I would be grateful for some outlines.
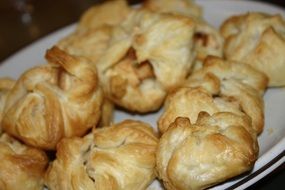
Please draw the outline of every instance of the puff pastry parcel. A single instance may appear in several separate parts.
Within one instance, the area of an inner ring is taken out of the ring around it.
[[[144,10],[134,10],[125,22],[115,28],[112,38],[106,51],[98,61],[96,65],[98,68],[100,76],[105,92],[110,99],[118,105],[128,110],[143,113],[157,110],[161,105],[167,93],[171,90],[181,85],[185,79],[191,67],[194,56],[191,50],[193,46],[192,40],[194,28],[194,24],[192,19],[178,15],[162,14],[152,12]]]
[[[264,126],[264,112],[262,96],[267,86],[268,79],[265,74],[256,70],[249,65],[232,61],[226,61],[220,58],[214,57],[208,57],[205,62],[202,68],[192,73],[187,80],[183,88],[179,88],[170,95],[166,102],[165,109],[158,121],[158,127],[163,134],[160,140],[157,155],[157,168],[160,180],[161,178],[167,189],[177,189],[181,190],[198,189],[204,189],[238,175],[252,168],[258,156],[258,146],[256,136],[261,133]]]
[[[228,59],[235,60],[249,64],[255,68],[267,74],[269,78],[269,86],[285,86],[285,53],[284,55],[285,47],[285,20],[279,15],[270,15],[263,13],[257,13],[253,12],[245,14],[231,17],[224,22],[221,28],[221,32],[225,39],[225,57]]]
[[[32,148],[20,143],[20,142],[5,133],[1,134],[0,135],[0,188],[2,190],[36,190],[43,189],[44,185],[43,180],[43,176],[47,166],[48,162],[47,157],[44,152],[38,149]]]
[[[39,147],[45,149],[54,149],[58,141],[63,137],[78,136],[84,135],[91,127],[96,126],[100,116],[100,112],[103,96],[102,91],[99,86],[96,69],[83,59],[69,55],[56,47],[47,51],[46,57],[49,63],[44,65],[35,67],[25,72],[18,80],[7,96],[3,114],[2,127],[8,133],[18,138],[26,143],[35,147]]]
[[[201,112],[198,117],[196,123],[190,122],[188,118],[178,117],[168,130],[162,136],[159,143],[157,153],[157,168],[160,180],[162,179],[166,189],[189,190],[204,189],[231,178],[251,169],[258,156],[258,146],[255,133],[252,129],[250,118],[245,115],[241,116],[228,112],[220,112],[216,113],[211,116],[205,112]]]
[[[112,126],[100,129],[96,129],[90,134],[82,138],[75,137],[63,139],[58,145],[57,158],[50,166],[46,174],[46,184],[50,190],[72,189],[99,190],[145,190],[155,177],[154,169],[155,165],[155,154],[158,140],[151,127],[145,123],[137,121],[127,120]]]

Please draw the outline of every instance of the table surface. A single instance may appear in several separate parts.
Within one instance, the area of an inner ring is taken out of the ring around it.
[[[0,7],[0,62],[20,49],[34,41],[64,26],[71,24],[78,20],[83,11],[96,3],[103,2],[99,0],[23,0],[0,0]],[[260,189],[264,190],[271,189],[282,189],[282,185],[284,185],[285,175],[285,164],[283,164],[266,177],[247,189]],[[285,0],[272,0],[265,2],[285,7]],[[139,2],[139,0],[128,1],[132,4]],[[22,2],[26,2],[26,4],[22,4]],[[60,17],[56,16],[60,14]]]

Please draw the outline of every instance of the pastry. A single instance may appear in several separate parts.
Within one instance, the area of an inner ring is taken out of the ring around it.
[[[192,85],[192,82],[195,82],[197,87],[199,84],[199,82],[203,83],[206,81],[212,81],[212,85],[218,85],[217,79],[219,80],[219,84],[227,80],[235,80],[239,82],[247,85],[251,87],[257,91],[262,96],[267,87],[268,81],[267,76],[263,73],[256,70],[252,66],[235,61],[229,61],[218,57],[212,56],[208,56],[204,62],[203,68],[192,73],[188,78],[185,85]],[[214,89],[216,87],[211,87]],[[206,80],[204,79],[209,78]]]
[[[101,110],[101,116],[99,122],[98,127],[102,127],[109,126],[113,123],[114,116],[114,112],[115,110],[113,102],[112,102],[106,97],[104,97]]]
[[[47,64],[35,67],[27,71],[19,78],[14,86],[9,93],[7,97],[3,113],[2,127],[8,133],[18,138],[27,144],[44,149],[55,149],[57,143],[62,137],[80,136],[84,135],[87,131],[98,123],[103,96],[101,88],[99,87],[96,69],[86,62],[86,60],[68,54],[56,47],[47,51],[46,57],[50,64]]]
[[[167,93],[173,89],[179,87],[190,72],[193,64],[194,54],[192,50],[194,47],[193,43],[194,39],[193,34],[195,22],[193,18],[189,18],[185,16],[151,12],[144,8],[139,9],[129,9],[128,13],[123,22],[112,25],[102,25],[84,30],[78,30],[61,40],[58,44],[58,46],[73,55],[82,57],[90,61],[98,70],[103,88],[108,99],[118,106],[132,112],[145,113],[157,110],[161,107]],[[199,59],[203,59],[205,54],[203,49],[205,44],[211,48],[215,42],[216,38],[206,37],[194,37],[200,50]],[[212,31],[207,26],[201,25],[199,33]],[[161,38],[156,37],[161,34]],[[111,6],[116,6],[115,3]],[[200,42],[201,40],[206,42]]]
[[[110,26],[116,25],[122,22],[128,15],[130,11],[130,9],[126,0],[110,0],[112,1],[107,1],[99,5],[96,5],[90,8],[86,11],[85,11],[80,20],[77,29],[79,31],[84,31],[93,28],[97,28],[103,25],[112,25]]]
[[[198,85],[200,80],[204,85],[208,83],[204,79],[211,76],[208,80],[213,82],[207,85],[210,90],[210,85],[213,91],[209,93],[213,94],[211,95],[216,95],[229,97],[239,102],[243,112],[251,117],[253,123],[253,127],[259,135],[261,133],[264,127],[264,105],[262,97],[266,88],[268,83],[268,79],[266,75],[262,73],[248,65],[233,61],[227,61],[220,58],[214,57],[208,57],[205,62],[204,67],[191,75],[188,79],[185,85],[194,87]],[[217,82],[214,86],[214,78],[219,79],[219,84]],[[214,88],[220,84],[219,92],[214,92],[218,90]]]
[[[143,7],[146,9],[158,12],[175,14],[178,15],[183,15],[189,17],[195,21],[195,29],[193,37],[194,51],[196,55],[194,61],[192,70],[196,70],[202,67],[205,58],[209,55],[223,57],[223,46],[224,40],[219,31],[206,22],[202,17],[202,8],[194,3],[193,1],[189,0],[148,0],[143,3]]]
[[[72,55],[79,56],[80,56],[87,59],[95,66],[98,60],[106,50],[111,39],[111,36],[113,27],[111,26],[104,25],[96,28],[89,29],[85,31],[75,31],[69,35],[60,40],[57,44],[57,46]]]
[[[178,117],[168,130],[162,136],[159,143],[157,153],[157,170],[159,178],[162,179],[166,189],[177,190],[187,190],[204,189],[214,185],[252,169],[258,155],[258,146],[255,133],[252,129],[250,118],[245,115],[241,116],[228,112],[220,112],[216,113],[211,116],[205,112],[201,112],[198,117],[196,123],[190,122],[188,118]]]
[[[46,185],[50,190],[65,189],[106,190],[145,190],[150,183],[154,180],[155,176],[154,170],[155,166],[155,154],[158,140],[152,129],[148,124],[138,121],[126,120],[113,126],[97,129],[83,138],[76,137],[63,139],[58,145],[56,159],[51,164],[46,174]]]
[[[192,19],[181,16],[155,13],[142,9],[138,10],[133,9],[124,21],[116,26],[103,26],[83,31],[77,31],[61,40],[58,44],[58,46],[73,55],[82,57],[90,61],[99,71],[101,83],[108,98],[117,105],[131,111],[142,113],[154,111],[160,108],[168,91],[180,85],[185,78],[191,68],[193,56],[191,52],[192,44],[192,35],[193,28]],[[164,33],[161,39],[155,37],[162,32]]]
[[[257,13],[253,12],[245,14],[231,17],[222,24],[221,33],[225,39],[225,45],[224,49],[226,58],[228,59],[246,63],[263,72],[269,77],[269,86],[273,87],[285,85],[285,54],[283,53],[285,49],[285,20],[279,15],[270,15],[263,13]]]
[[[224,40],[220,33],[219,34],[218,30],[213,27],[205,21],[200,19],[200,20],[196,19],[196,26],[193,38],[194,47],[194,51],[196,55],[192,70],[194,71],[199,69],[202,67],[205,60],[208,56],[212,56],[223,57],[223,52]]]
[[[3,112],[6,100],[8,93],[13,86],[14,86],[15,82],[13,79],[7,78],[0,78],[0,123],[2,120],[3,116]],[[0,135],[2,131],[1,125],[0,126]]]
[[[178,15],[162,14],[154,13],[144,10],[138,10],[133,12],[121,25],[117,26],[113,33],[111,41],[106,51],[98,61],[96,65],[98,68],[103,87],[108,97],[117,105],[134,112],[144,113],[156,110],[161,106],[167,93],[180,85],[186,78],[192,65],[193,56],[191,50],[193,46],[192,39],[194,28],[193,20],[189,18]],[[159,34],[160,38],[156,38]]]
[[[195,123],[198,115],[202,110],[212,115],[212,114],[218,112],[230,112],[241,115],[242,113],[251,116],[253,129],[259,134],[262,132],[264,125],[264,108],[262,96],[266,88],[268,79],[264,74],[252,68],[248,65],[235,62],[226,61],[220,58],[214,57],[208,57],[205,62],[202,68],[192,73],[184,84],[184,88],[181,88],[175,91],[167,98],[164,111],[158,121],[158,127],[163,134],[177,117],[189,117],[191,122]]]
[[[193,1],[191,0],[147,0],[143,2],[143,7],[155,12],[169,13],[169,12],[177,14],[185,15],[186,16],[195,17],[199,18],[202,17],[202,8]]]
[[[0,136],[0,160],[1,158],[0,166],[0,190],[36,190],[43,189],[44,185],[43,180],[43,176],[48,163],[47,155],[42,151],[38,149],[32,148],[21,143],[7,134],[3,132]]]
[[[242,110],[241,110],[238,102],[233,100],[228,99],[225,97],[214,97],[208,92],[204,89],[199,87],[198,88],[184,87],[176,90],[176,91],[169,95],[166,101],[164,110],[158,121],[158,127],[160,132],[163,133],[170,127],[171,123],[173,123],[177,117],[187,117],[194,124],[197,120],[199,113],[204,111],[211,115],[218,112],[230,112],[235,113],[239,115],[243,115]]]

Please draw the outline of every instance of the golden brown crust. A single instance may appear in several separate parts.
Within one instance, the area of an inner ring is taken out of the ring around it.
[[[285,71],[285,57],[284,53],[285,47],[285,22],[280,15],[268,15],[268,14],[252,12],[245,14],[231,17],[224,22],[221,28],[221,33],[225,39],[225,57],[228,59],[235,60],[249,64],[255,68],[267,74],[269,78],[269,86],[285,86],[285,75],[283,74]]]
[[[122,22],[128,15],[130,11],[127,1],[123,0],[111,0],[113,1],[108,1],[103,3],[100,5],[96,5],[88,9],[82,16],[79,23],[77,30],[80,31],[84,31],[93,28],[97,28],[103,25],[112,25],[110,26],[116,25]]]
[[[78,136],[82,135],[90,128],[96,125],[100,116],[100,111],[103,95],[98,83],[96,70],[82,59],[70,55],[55,47],[47,51],[46,57],[51,64],[35,67],[25,72],[18,80],[8,95],[3,114],[2,126],[8,133],[13,135],[30,145],[46,149],[54,149],[58,141],[63,137]]]
[[[102,112],[101,115],[100,120],[98,126],[99,127],[103,127],[110,126],[113,122],[114,116],[114,112],[115,110],[113,102],[112,102],[105,96],[103,100],[101,111]]]
[[[178,14],[186,16],[195,17],[199,18],[202,17],[202,8],[193,1],[191,0],[145,0],[143,4],[143,7],[152,11],[166,13],[171,13]]]
[[[13,87],[15,84],[15,80],[11,79],[6,77],[7,78],[0,78],[0,122],[1,123],[3,116],[4,107],[6,102],[7,96],[9,92]],[[0,125],[0,134],[2,133],[2,129],[1,124]]]
[[[169,13],[177,15],[181,15],[189,17],[195,21],[195,29],[193,37],[194,50],[195,54],[195,59],[191,70],[196,70],[202,67],[204,59],[209,55],[217,56],[222,57],[223,55],[223,46],[224,40],[219,31],[206,22],[202,17],[202,9],[191,0],[148,0],[144,1],[143,8],[153,11],[163,13]]]
[[[211,115],[218,112],[230,112],[238,114],[243,115],[242,111],[241,111],[238,103],[233,101],[229,101],[228,99],[219,97],[213,97],[212,95],[202,88],[197,88],[183,87],[172,93],[167,99],[165,105],[164,111],[160,117],[158,121],[158,127],[161,133],[164,133],[170,126],[174,122],[177,117],[187,117],[194,124],[197,120],[198,116],[200,112],[206,112]]]
[[[264,126],[264,105],[262,97],[267,83],[267,77],[262,73],[252,68],[248,65],[234,62],[225,61],[219,58],[213,57],[208,57],[203,68],[192,73],[185,83],[183,88],[178,89],[171,94],[169,96],[166,101],[164,111],[158,121],[158,129],[163,133],[167,130],[171,123],[178,117],[188,117],[190,121],[195,123],[199,113],[204,111],[210,114],[223,111],[231,112],[237,114],[246,114],[251,117],[253,124],[253,128],[259,135],[262,131]]]
[[[60,189],[78,189],[82,188],[87,189],[98,189],[134,190],[132,189],[144,190],[152,181],[155,177],[154,171],[155,163],[155,153],[158,141],[151,127],[143,122],[127,120],[112,126],[100,129],[96,129],[90,134],[82,138],[77,138],[65,139],[58,144],[57,158],[50,166],[46,174],[46,183],[49,188],[53,190]]]
[[[262,98],[258,92],[254,89],[247,85],[236,81],[234,80],[229,80],[224,82],[223,81],[223,86],[221,90],[221,94],[225,96],[232,97],[237,101],[239,102],[240,106],[244,113],[251,117],[252,121],[252,126],[255,131],[259,134],[263,131],[264,125],[264,102]]]
[[[185,83],[183,88],[179,88],[168,97],[165,104],[165,109],[158,121],[158,127],[163,134],[160,141],[157,153],[157,169],[159,178],[162,179],[166,189],[177,189],[181,190],[196,189],[204,189],[219,183],[251,169],[258,156],[258,147],[256,135],[261,133],[264,126],[264,113],[262,96],[267,86],[268,79],[265,74],[254,69],[249,65],[232,61],[226,61],[220,58],[214,57],[208,57],[205,62],[202,68],[192,73]]]
[[[212,56],[208,56],[205,61],[203,68],[193,73],[189,77],[187,83],[186,81],[186,85],[192,83],[192,80],[200,80],[202,83],[208,74],[212,74],[213,75],[221,81],[219,82],[225,81],[223,80],[233,79],[250,86],[259,92],[262,96],[267,87],[268,81],[268,80],[267,76],[263,73],[258,71],[249,65],[245,64],[235,61],[231,61],[223,59],[218,57]]]
[[[129,111],[143,113],[154,111],[160,108],[168,92],[181,85],[190,71],[194,57],[194,53],[192,53],[193,43],[194,20],[178,14],[176,15],[155,13],[144,9],[132,9],[122,23],[112,26],[102,26],[82,31],[77,31],[59,42],[59,46],[74,55],[81,56],[91,61],[98,68],[101,82],[105,92],[109,99],[117,105]],[[213,45],[212,40],[208,40],[207,45]],[[203,33],[209,31],[203,29]],[[158,34],[162,38],[157,38]]]
[[[143,64],[137,66],[133,64],[134,60],[130,57],[126,57],[126,58],[106,72],[106,75],[102,77],[103,79],[103,86],[107,95],[114,103],[127,109],[130,111],[147,112],[155,110],[159,108],[163,101],[166,93],[160,84],[155,81],[154,80],[151,69],[145,71]],[[150,63],[144,63],[148,65]]]
[[[79,56],[83,57],[89,60],[94,65],[96,65],[97,60],[100,58],[107,48],[109,42],[111,38],[112,30],[113,30],[111,26],[107,26],[106,25],[90,29],[83,31],[76,31],[62,39],[57,43],[57,46],[72,55]]]
[[[250,118],[233,114],[228,112],[220,112],[210,116],[204,112],[200,114],[196,124],[191,124],[188,118],[184,118],[178,117],[168,130],[163,135],[160,140],[157,153],[157,169],[159,178],[163,180],[164,184],[167,189],[177,189],[181,190],[198,189],[204,189],[208,187],[240,174],[251,169],[258,155],[258,147],[255,132],[252,130]]]
[[[43,188],[43,177],[48,161],[47,157],[43,151],[33,148],[27,146],[19,142],[15,139],[5,133],[0,136],[0,160],[1,158],[0,167],[0,180],[1,190],[16,190],[20,189],[25,190],[38,190]]]
[[[194,36],[193,35],[194,50],[196,54],[195,61],[193,68],[194,71],[202,67],[204,62],[208,56],[212,56],[223,57],[223,52],[224,40],[222,36],[218,31],[218,30],[213,27],[205,21],[201,20],[196,20],[196,26]]]

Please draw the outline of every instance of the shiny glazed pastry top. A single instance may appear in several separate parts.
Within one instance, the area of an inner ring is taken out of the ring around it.
[[[152,129],[148,124],[137,121],[127,120],[109,127],[105,127],[101,129],[97,129],[83,138],[76,137],[62,140],[58,145],[56,160],[52,162],[46,174],[46,184],[50,190],[72,189],[99,190],[145,190],[155,177],[155,156],[158,140]]]
[[[95,69],[83,59],[67,54],[56,47],[47,51],[46,58],[50,63],[35,67],[27,71],[19,78],[14,86],[8,93],[3,113],[2,127],[8,133],[18,138],[24,142],[35,147],[46,149],[54,149],[58,141],[63,137],[80,136],[84,134],[87,130],[96,125],[100,116],[100,112],[103,95],[98,83],[97,73]]]

